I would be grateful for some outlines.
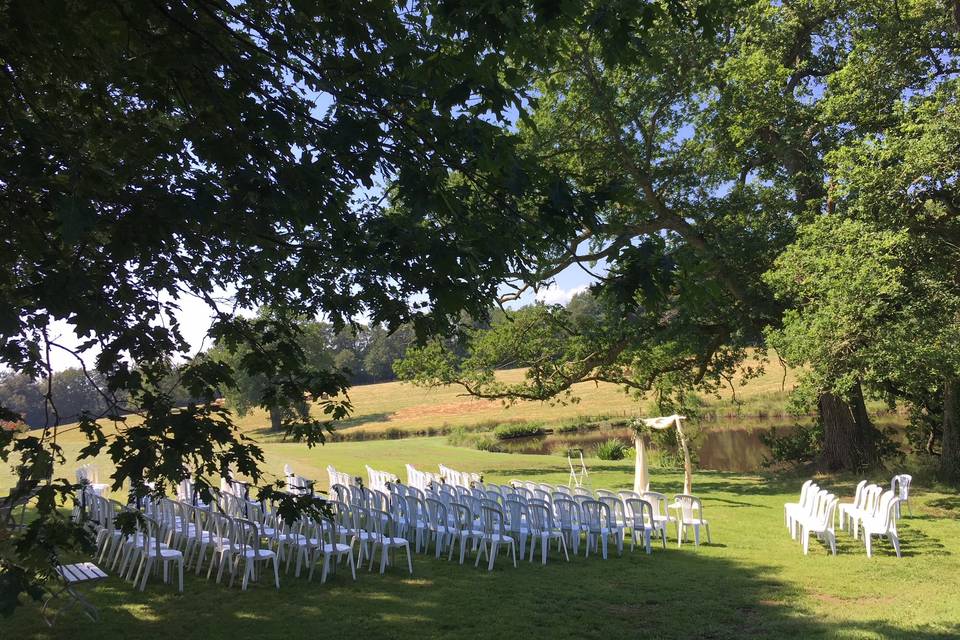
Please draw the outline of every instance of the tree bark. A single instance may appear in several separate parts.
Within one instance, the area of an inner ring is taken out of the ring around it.
[[[878,462],[877,444],[880,438],[880,434],[873,425],[867,413],[861,387],[858,383],[851,392],[849,400],[831,393],[823,393],[819,399],[819,410],[824,429],[823,444],[823,462],[830,471],[853,470],[860,470],[871,466]]]
[[[960,381],[956,378],[950,378],[945,381],[943,400],[943,421],[942,444],[940,464],[940,470],[945,479],[955,481],[960,479]]]
[[[282,430],[282,416],[280,410],[277,408],[271,408],[269,412],[270,416],[271,426],[271,431],[278,432]]]

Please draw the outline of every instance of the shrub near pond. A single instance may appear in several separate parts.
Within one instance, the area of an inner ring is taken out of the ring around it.
[[[494,435],[498,440],[543,435],[545,432],[542,425],[531,423],[508,423],[497,426],[494,430]]]
[[[625,459],[628,447],[620,441],[615,439],[611,439],[600,443],[596,446],[596,453],[598,458],[602,460],[620,460]]]

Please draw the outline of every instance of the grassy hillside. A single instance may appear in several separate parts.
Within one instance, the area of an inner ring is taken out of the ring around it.
[[[510,405],[500,402],[470,398],[460,387],[422,388],[403,381],[354,386],[349,395],[354,407],[352,417],[337,424],[338,437],[345,439],[373,439],[406,435],[438,435],[459,427],[488,430],[497,424],[508,422],[541,422],[548,426],[563,423],[624,419],[648,413],[648,403],[625,393],[621,386],[605,383],[582,383],[573,386],[573,394],[577,401],[564,404],[523,401]],[[720,389],[718,396],[703,397],[706,409],[720,416],[744,416],[775,417],[784,415],[787,398],[797,381],[796,371],[782,369],[775,361],[767,364],[763,375],[736,389],[736,403],[730,388]],[[239,427],[263,442],[278,441],[280,437],[269,432],[269,419],[264,411],[256,409],[236,419]],[[83,435],[66,424],[58,441],[67,444],[81,441]],[[505,381],[519,381],[524,376],[524,369],[501,371],[498,376]]]
[[[482,400],[470,397],[460,387],[422,388],[401,381],[353,387],[350,393],[355,409],[350,419],[339,424],[337,429],[349,438],[382,436],[389,431],[410,434],[432,435],[457,427],[474,427],[512,421],[554,423],[623,418],[645,414],[647,403],[625,393],[621,386],[605,383],[581,383],[573,386],[573,394],[579,402],[564,404],[523,401],[508,406],[499,401]],[[740,408],[743,415],[771,415],[783,412],[788,394],[796,384],[796,372],[783,370],[779,365],[768,363],[764,374],[736,390],[737,400],[744,403]],[[707,406],[722,415],[736,415],[737,409],[730,389],[722,389],[717,397],[704,397]],[[255,411],[240,419],[240,424],[246,429],[266,435],[267,416],[261,411]],[[518,369],[499,372],[499,377],[506,381],[520,381],[525,371]]]

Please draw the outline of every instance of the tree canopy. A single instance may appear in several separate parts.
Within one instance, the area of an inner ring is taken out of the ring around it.
[[[732,2],[710,38],[669,20],[654,21],[643,44],[648,55],[607,61],[603,44],[577,30],[564,30],[551,65],[537,70],[538,102],[520,129],[526,148],[587,191],[606,194],[606,203],[565,246],[552,245],[537,255],[536,278],[522,278],[504,301],[514,300],[573,265],[589,270],[601,262],[594,291],[606,315],[598,332],[571,328],[568,311],[543,307],[521,310],[515,319],[473,339],[471,355],[463,360],[426,346],[399,370],[422,383],[460,382],[476,395],[547,399],[558,396],[579,380],[601,379],[677,395],[730,378],[748,346],[762,346],[770,335],[794,365],[812,368],[805,385],[809,402],[820,407],[828,442],[845,448],[830,454],[830,466],[853,468],[876,462],[879,434],[867,418],[861,385],[927,411],[915,390],[946,374],[953,356],[925,359],[919,354],[945,350],[956,325],[951,298],[955,255],[950,243],[956,209],[956,83],[960,70],[956,15],[942,3],[927,0],[879,5],[871,2],[826,0],[800,3]],[[936,339],[899,364],[873,357],[887,347],[870,340],[911,334],[910,318],[926,317],[945,334],[920,333],[896,347],[902,357],[925,339]],[[504,386],[491,369],[510,358],[510,348],[530,370],[523,384]],[[934,258],[924,287],[911,271],[918,261]],[[924,317],[923,305],[938,305],[939,314]],[[861,346],[864,360],[843,358]],[[908,300],[916,305],[910,314],[899,313]]]

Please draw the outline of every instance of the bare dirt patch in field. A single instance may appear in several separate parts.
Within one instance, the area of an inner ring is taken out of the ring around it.
[[[448,416],[461,415],[501,406],[499,402],[494,400],[472,399],[465,399],[458,402],[438,404],[426,404],[403,408],[396,411],[390,415],[390,420],[399,420],[414,419],[429,416]]]

